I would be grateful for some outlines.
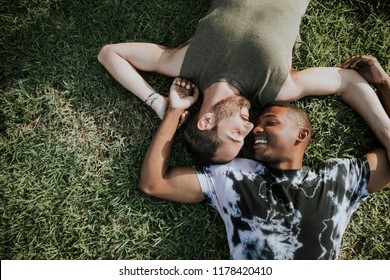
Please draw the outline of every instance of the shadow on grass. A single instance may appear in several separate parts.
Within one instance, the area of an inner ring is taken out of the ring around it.
[[[176,47],[193,35],[197,21],[206,11],[210,1],[139,0],[131,1],[79,1],[63,0],[59,1],[14,1],[0,6],[2,36],[0,54],[0,103],[1,107],[0,122],[1,179],[3,187],[0,192],[3,229],[0,234],[2,259],[228,259],[228,249],[222,222],[214,211],[203,205],[183,205],[151,198],[139,192],[137,188],[140,166],[152,136],[160,122],[149,108],[115,82],[97,62],[96,56],[103,44],[127,41],[148,41]],[[336,108],[338,112],[345,110],[332,102],[334,98],[326,98],[316,104],[309,102],[301,104],[316,114],[317,124],[326,136],[341,135],[334,142],[341,141],[338,146],[327,146],[327,139],[315,149],[319,157],[327,157],[330,153],[341,155],[353,139],[343,137],[345,126],[350,120],[338,122],[339,118],[334,116],[335,123],[329,121],[326,107]],[[182,136],[179,132],[172,158],[174,164],[193,164],[182,143]],[[167,92],[171,79],[152,74],[144,75],[159,92]],[[313,65],[322,59],[317,59],[311,48],[303,47],[299,58],[302,65]],[[242,154],[250,155],[250,144]],[[331,51],[325,50],[317,56]]]

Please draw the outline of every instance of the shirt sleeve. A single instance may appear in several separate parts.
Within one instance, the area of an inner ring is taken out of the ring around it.
[[[352,193],[351,206],[356,209],[362,202],[368,198],[371,194],[368,189],[368,184],[370,176],[370,170],[368,161],[365,156],[362,158],[349,160],[350,164],[351,175],[355,174],[356,179],[356,183],[352,185],[353,189],[352,188]]]
[[[248,172],[253,175],[263,171],[264,167],[256,161],[237,158],[226,164],[215,165],[197,166],[194,167],[197,173],[198,179],[200,183],[201,189],[206,198],[206,201],[219,211],[223,211],[223,207],[229,201],[227,201],[236,195],[232,190],[233,181],[227,178],[231,176],[236,177],[241,177],[243,173],[248,174]]]
[[[195,169],[200,183],[201,189],[206,198],[206,203],[210,204],[211,206],[215,208],[215,205],[213,197],[215,197],[214,181],[212,173],[213,173],[214,168],[211,166],[194,166]]]
[[[353,211],[365,200],[371,195],[367,188],[370,175],[370,171],[369,164],[366,158],[362,157],[363,158],[341,159],[334,159],[327,161],[327,165],[329,169],[326,171],[330,174],[334,173],[334,182],[340,195],[344,194],[349,200],[349,208]]]

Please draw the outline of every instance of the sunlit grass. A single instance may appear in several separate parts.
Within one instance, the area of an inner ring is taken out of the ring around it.
[[[224,228],[218,215],[210,208],[202,204],[186,205],[159,200],[142,194],[137,188],[141,162],[150,140],[160,121],[149,108],[115,82],[97,62],[96,56],[103,44],[127,41],[149,41],[175,47],[192,36],[197,22],[207,10],[210,1],[157,0],[149,1],[121,1],[117,0],[97,1],[45,0],[39,1],[0,1],[0,155],[0,220],[0,259],[225,259],[229,257]],[[300,69],[313,66],[336,66],[353,54],[370,53],[377,56],[388,72],[390,55],[390,14],[387,1],[316,1],[311,2],[302,26],[303,43],[294,60],[294,67]],[[306,154],[305,163],[310,165],[331,157],[361,156],[364,151],[379,145],[365,123],[336,96],[319,98],[308,98],[295,103],[310,112],[314,128],[314,138]],[[345,236],[340,257],[344,259],[390,259],[389,216],[389,192],[383,192],[372,198],[355,213]],[[184,148],[181,131],[178,132],[171,164],[193,164]],[[144,75],[159,92],[166,93],[172,80],[153,74]]]

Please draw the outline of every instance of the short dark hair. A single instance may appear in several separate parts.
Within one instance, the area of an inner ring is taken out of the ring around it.
[[[218,148],[222,145],[222,141],[217,137],[218,124],[221,119],[230,117],[243,107],[247,107],[250,108],[250,102],[242,96],[233,95],[219,101],[213,106],[212,110],[215,115],[215,122],[216,124],[212,129],[208,130],[200,131],[197,126],[199,115],[198,113],[188,121],[184,134],[185,141],[187,150],[192,156],[196,164],[210,164],[214,163],[213,158]]]
[[[208,130],[200,131],[197,127],[198,117],[198,113],[189,120],[184,131],[184,137],[187,150],[192,156],[193,160],[198,164],[211,164],[213,156],[218,148],[222,143],[217,136],[218,125],[215,125],[212,129]]]
[[[290,119],[294,122],[297,127],[308,129],[310,132],[310,139],[312,135],[312,126],[308,113],[304,110],[288,102],[280,101],[273,101],[269,103],[264,107],[263,111],[267,109],[268,108],[276,106],[278,107],[282,107],[288,109],[287,113]]]

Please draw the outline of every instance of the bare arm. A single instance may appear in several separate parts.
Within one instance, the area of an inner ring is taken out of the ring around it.
[[[378,91],[378,95],[389,117],[390,117],[390,76],[386,76],[388,77],[380,84],[377,84],[376,87]]]
[[[196,88],[192,88],[188,89],[181,84],[181,79],[175,79],[174,83],[171,88],[170,97],[170,104],[163,120],[153,139],[145,156],[141,171],[139,187],[142,191],[150,195],[160,198],[179,202],[190,203],[201,202],[204,198],[196,173],[194,169],[190,167],[181,167],[169,168],[169,159],[172,147],[173,140],[179,121],[180,117],[185,110],[187,108],[194,103],[199,94]],[[194,97],[188,94],[194,89]]]
[[[362,76],[353,70],[334,67],[321,67],[317,68],[310,68],[297,72],[291,74],[288,78],[277,98],[278,100],[293,101],[306,96],[312,95],[314,96],[339,93],[343,101],[350,106],[363,118],[387,151],[388,157],[390,162],[390,120],[384,108],[385,107],[381,102],[373,89]]]
[[[389,117],[390,115],[390,77],[382,67],[379,62],[374,56],[368,55],[364,55],[362,56],[354,56],[352,57],[342,64],[342,68],[348,68],[356,70],[365,80],[376,88],[378,93],[378,96],[382,103]]]
[[[369,163],[371,172],[368,187],[369,191],[373,193],[390,186],[390,165],[387,159],[386,152],[382,149],[377,149],[366,154],[367,159]]]
[[[118,44],[107,45],[102,48],[98,55],[98,60],[119,83],[149,105],[158,115],[162,119],[166,109],[168,101],[166,97],[156,93],[150,96],[155,91],[143,78],[138,71],[156,72],[168,76],[178,76],[187,46],[180,49],[169,49],[155,44],[143,43],[120,43]]]

